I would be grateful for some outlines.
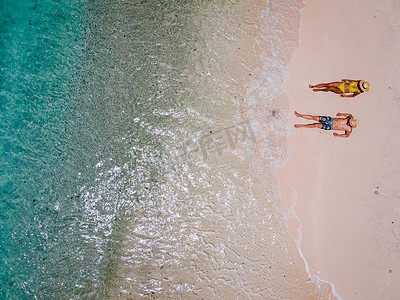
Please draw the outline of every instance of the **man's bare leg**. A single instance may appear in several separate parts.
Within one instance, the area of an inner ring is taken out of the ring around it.
[[[315,116],[311,115],[301,114],[296,111],[294,112],[297,117],[299,117],[311,120],[319,121],[319,116]],[[318,122],[317,124],[319,124]],[[310,125],[312,125],[311,123]]]
[[[308,128],[320,128],[320,129],[322,128],[322,124],[320,123],[314,123],[312,124],[295,124],[294,127],[297,128],[303,127]]]

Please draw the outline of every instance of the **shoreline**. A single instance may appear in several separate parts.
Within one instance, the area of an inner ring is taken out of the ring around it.
[[[400,256],[396,252],[399,232],[398,219],[400,190],[397,183],[400,172],[400,160],[396,154],[400,142],[391,138],[400,134],[399,121],[399,86],[395,79],[399,76],[399,64],[396,58],[400,43],[394,39],[399,30],[394,17],[400,10],[399,5],[392,1],[387,1],[386,5],[369,1],[354,0],[352,6],[363,8],[356,11],[350,10],[347,1],[341,0],[333,4],[326,1],[307,0],[302,12],[300,31],[300,45],[293,55],[288,66],[290,73],[285,82],[290,103],[289,117],[288,160],[279,169],[277,173],[280,186],[282,206],[286,213],[290,235],[298,244],[312,278],[317,278],[332,283],[338,295],[347,299],[390,299],[400,293],[400,289],[395,282],[396,274],[400,272]],[[349,112],[359,119],[360,124],[348,139],[333,137],[331,132],[314,129],[293,129],[293,123],[308,123],[293,116],[293,110],[318,115],[333,115],[339,112]],[[362,79],[371,82],[370,91],[355,98],[344,99],[332,93],[313,93],[307,85],[338,80],[342,78]],[[348,40],[348,32],[358,32]]]

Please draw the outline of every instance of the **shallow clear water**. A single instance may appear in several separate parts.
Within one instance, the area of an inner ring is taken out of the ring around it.
[[[320,288],[306,284],[293,265],[297,262],[288,240],[284,215],[280,207],[275,171],[285,155],[284,105],[275,100],[284,89],[285,63],[298,41],[287,36],[294,28],[279,28],[277,20],[288,19],[301,8],[299,1],[272,1],[262,4],[233,1],[74,1],[1,1],[1,39],[0,200],[1,228],[0,269],[1,295],[6,298],[72,299],[155,296],[192,298],[205,297],[286,298],[300,292],[307,296],[322,293]],[[264,48],[262,69],[252,74],[257,69],[244,58],[258,54],[242,37],[256,33],[261,25],[251,18],[259,10],[268,30],[259,38]]]

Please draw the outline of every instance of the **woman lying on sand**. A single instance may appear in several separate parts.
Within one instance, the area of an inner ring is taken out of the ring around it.
[[[336,116],[344,116],[344,118],[334,118],[327,116],[315,116],[311,115],[301,114],[295,111],[295,116],[303,118],[310,120],[318,121],[318,123],[306,124],[295,124],[294,127],[297,128],[303,127],[310,128],[317,128],[327,130],[337,130],[344,131],[344,134],[332,133],[336,137],[342,137],[347,138],[351,133],[353,128],[357,128],[358,122],[351,114],[347,113],[337,113]]]
[[[342,97],[354,97],[366,91],[369,91],[370,83],[362,80],[341,79],[343,80],[341,82],[337,82],[323,83],[315,85],[309,85],[309,88],[313,88],[313,91],[316,92],[321,91],[326,92],[330,91],[340,95]]]

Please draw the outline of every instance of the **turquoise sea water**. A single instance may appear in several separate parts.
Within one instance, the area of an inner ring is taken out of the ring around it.
[[[157,193],[157,181],[161,178],[163,155],[163,136],[170,135],[168,128],[174,122],[174,118],[162,112],[181,107],[180,95],[184,94],[178,66],[184,58],[184,45],[192,38],[189,33],[181,30],[188,15],[185,5],[165,5],[160,1],[153,1],[109,3],[98,1],[75,1],[25,0],[21,1],[1,1],[1,58],[0,145],[1,173],[0,288],[1,298],[21,299],[37,297],[43,299],[86,297],[105,297],[107,277],[113,276],[111,266],[120,241],[119,231],[123,231],[124,214],[132,216],[132,208],[152,201]],[[129,175],[127,169],[136,171],[133,177]],[[174,56],[170,54],[172,47],[176,52]]]
[[[76,194],[79,183],[76,178],[77,169],[73,162],[70,134],[72,124],[68,115],[75,95],[79,58],[82,52],[82,42],[83,32],[81,3],[74,1],[1,1],[1,38],[0,57],[1,63],[0,138],[1,180],[0,178],[1,218],[0,278],[1,295],[2,299],[29,299],[35,296],[42,298],[50,297],[56,293],[65,294],[70,289],[75,293],[80,293],[77,284],[84,286],[97,284],[99,275],[97,271],[100,258],[97,251],[92,251],[90,246],[83,247],[79,234],[79,221],[82,217],[81,204]]]

